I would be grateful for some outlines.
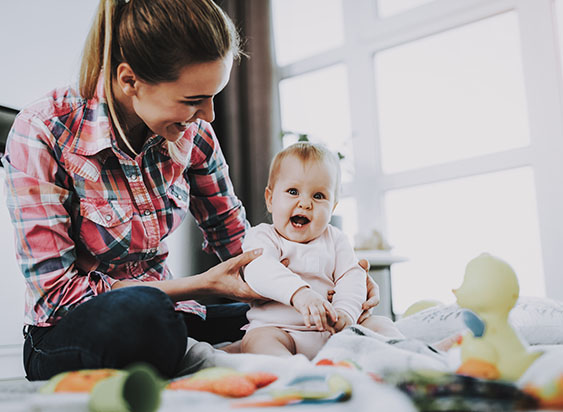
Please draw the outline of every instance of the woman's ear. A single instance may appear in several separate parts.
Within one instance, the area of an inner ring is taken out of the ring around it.
[[[119,86],[125,95],[131,97],[137,94],[137,90],[138,84],[138,80],[130,65],[125,62],[123,62],[118,65],[116,72],[116,79]]]
[[[266,187],[264,195],[267,208],[268,212],[271,213],[272,211],[272,190],[268,187]]]

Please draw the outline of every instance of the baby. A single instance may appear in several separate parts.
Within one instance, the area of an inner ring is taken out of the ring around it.
[[[250,323],[242,341],[242,352],[282,355],[301,353],[312,359],[331,335],[358,321],[366,295],[366,273],[359,265],[352,247],[343,233],[328,223],[337,204],[340,184],[340,173],[339,162],[336,156],[320,145],[308,143],[297,143],[278,153],[271,164],[268,185],[264,192],[267,209],[272,214],[273,225],[261,224],[249,230],[244,242],[243,249],[263,248],[263,254],[248,265],[244,271],[245,281],[258,293],[272,301],[252,304],[247,316]],[[390,320],[379,316],[372,316],[364,321],[364,325],[382,334],[397,337],[402,336]],[[327,298],[329,291],[334,291],[331,304]],[[281,264],[285,260],[290,262],[288,266]]]

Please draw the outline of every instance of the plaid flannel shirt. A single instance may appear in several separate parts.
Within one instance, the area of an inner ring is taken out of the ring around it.
[[[194,122],[176,143],[179,160],[173,160],[169,154],[167,140],[154,134],[145,143],[141,153],[134,160],[118,147],[104,95],[102,78],[93,99],[85,100],[74,87],[57,89],[21,112],[17,117],[9,135],[3,163],[6,170],[6,189],[7,203],[15,230],[17,258],[26,282],[25,324],[41,326],[51,326],[72,309],[95,296],[110,290],[113,284],[119,280],[147,281],[168,279],[172,276],[166,264],[168,250],[164,240],[181,223],[189,208],[204,234],[204,249],[224,259],[240,253],[242,240],[248,226],[243,206],[234,193],[225,160],[211,126],[203,121]],[[193,300],[176,303],[176,309],[205,316],[205,308]]]

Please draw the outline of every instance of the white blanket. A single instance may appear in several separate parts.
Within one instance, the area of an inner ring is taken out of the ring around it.
[[[264,355],[242,354],[229,354],[217,349],[203,351],[205,360],[198,367],[218,366],[232,368],[241,372],[262,371],[278,375],[278,380],[270,385],[255,392],[251,397],[245,398],[245,402],[262,398],[272,390],[283,388],[296,377],[307,375],[329,376],[336,373],[348,380],[353,387],[352,398],[346,402],[329,404],[308,404],[292,406],[267,408],[231,408],[240,401],[204,392],[186,391],[164,391],[159,412],[200,411],[212,412],[229,410],[250,411],[264,410],[273,411],[288,409],[295,412],[308,411],[352,411],[356,412],[380,410],[402,412],[417,411],[410,399],[393,386],[377,382],[373,379],[374,375],[382,376],[392,372],[400,372],[421,369],[426,370],[453,371],[459,363],[459,351],[452,350],[447,354],[436,352],[419,340],[409,339],[386,342],[382,336],[359,326],[353,326],[331,337],[325,346],[312,362],[302,355],[285,358]],[[47,395],[26,392],[25,396],[12,398],[0,403],[0,411],[87,411],[88,395],[61,394]],[[534,383],[540,385],[550,381],[545,372],[549,369],[550,378],[563,374],[563,348],[557,345],[534,363],[522,378],[519,384]],[[315,366],[323,358],[336,363],[343,360],[359,368],[347,368],[335,366]]]

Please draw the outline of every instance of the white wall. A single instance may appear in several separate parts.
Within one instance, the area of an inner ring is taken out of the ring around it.
[[[82,49],[99,0],[0,0],[0,90],[0,105],[20,109],[54,88],[77,81]],[[2,189],[0,201],[0,260],[2,267],[0,274],[0,379],[24,376],[21,358],[24,288],[23,279],[15,260],[13,233]],[[186,250],[190,249],[187,223],[167,240],[170,250],[170,266],[174,274],[190,274]],[[0,169],[0,184],[3,188],[4,171]]]
[[[76,81],[80,62],[81,51],[99,0],[21,0],[13,1],[3,0],[0,4],[0,67],[0,104],[19,109],[55,87]]]
[[[5,0],[0,3],[0,93],[0,105],[19,109],[56,87],[76,81],[78,73],[82,48],[98,2],[97,0],[32,0],[10,1]],[[2,197],[0,204],[0,259],[2,266],[0,277],[1,298],[0,303],[0,378],[23,377],[22,353],[22,335],[24,304],[24,282],[15,258],[13,231],[7,209],[5,205],[3,185],[4,171],[0,168],[0,180]]]

